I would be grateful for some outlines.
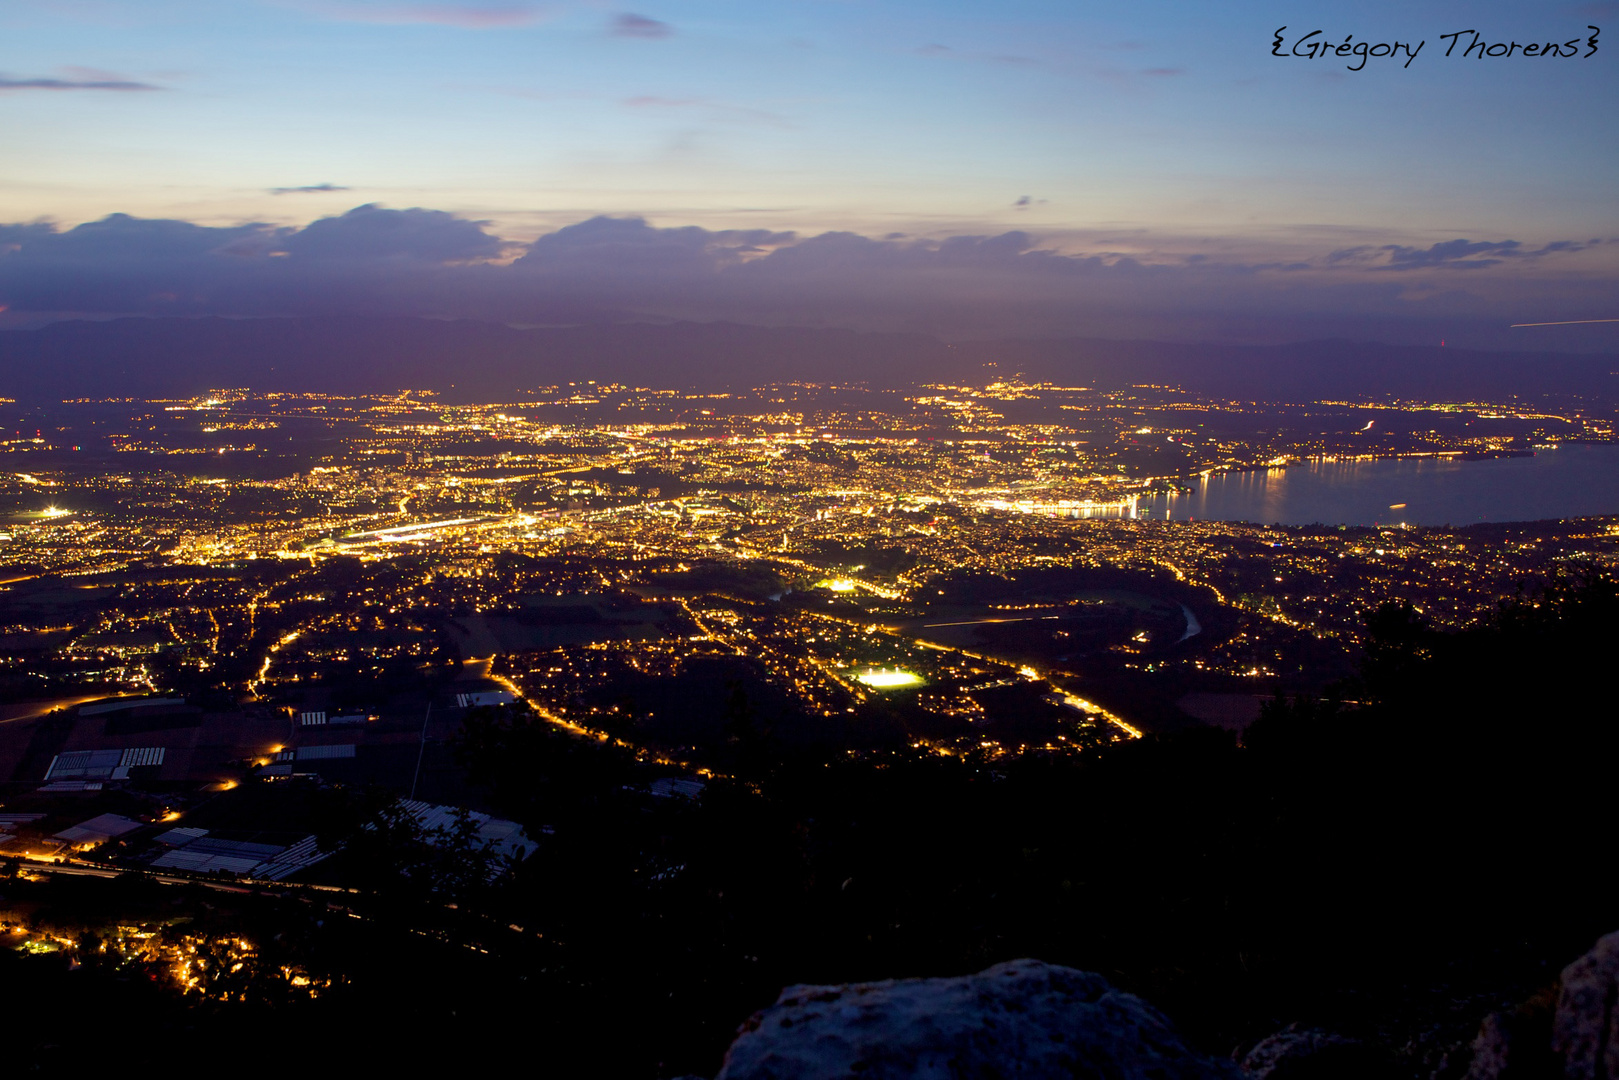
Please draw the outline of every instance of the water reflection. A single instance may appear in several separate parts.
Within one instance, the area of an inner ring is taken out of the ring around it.
[[[1209,520],[1238,520],[1269,524],[1385,524],[1460,525],[1486,521],[1535,520],[1619,513],[1619,445],[1572,445],[1537,452],[1534,457],[1475,460],[1430,457],[1372,460],[1319,460],[1300,465],[1204,477],[1191,493],[1142,499],[1138,516]]]

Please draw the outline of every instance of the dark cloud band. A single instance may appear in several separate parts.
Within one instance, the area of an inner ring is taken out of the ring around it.
[[[34,90],[57,91],[98,91],[131,92],[158,91],[166,88],[157,85],[122,79],[85,79],[27,78],[19,79],[0,76],[0,92]]]
[[[1087,334],[1101,336],[1262,341],[1333,335],[1388,339],[1468,324],[1505,326],[1507,309],[1518,320],[1608,314],[1616,274],[1593,271],[1588,253],[1563,274],[1560,259],[1608,242],[1446,241],[1428,246],[1388,244],[1341,249],[1313,259],[1247,260],[1202,255],[1149,261],[1119,253],[1064,254],[1023,231],[933,239],[839,231],[807,235],[763,229],[656,228],[640,218],[594,217],[523,244],[506,242],[481,222],[426,208],[394,209],[368,204],[297,228],[257,224],[215,227],[117,214],[63,231],[47,224],[0,225],[0,300],[13,320],[29,313],[243,315],[405,314],[522,323],[671,319],[920,331],[951,336]],[[276,190],[286,193],[341,190],[322,184]]]

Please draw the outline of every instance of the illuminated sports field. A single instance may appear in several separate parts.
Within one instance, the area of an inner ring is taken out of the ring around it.
[[[920,685],[924,680],[916,674],[898,669],[891,670],[881,669],[863,673],[855,676],[856,680],[875,689],[895,689]]]

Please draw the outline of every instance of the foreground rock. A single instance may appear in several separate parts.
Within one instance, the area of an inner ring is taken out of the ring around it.
[[[1561,989],[1553,1022],[1552,1049],[1563,1058],[1563,1075],[1569,1080],[1611,1080],[1619,1077],[1619,957],[1619,931],[1600,938],[1592,950],[1565,968],[1561,976]]]
[[[1389,1064],[1375,1049],[1357,1040],[1295,1024],[1262,1040],[1242,1060],[1242,1069],[1251,1080],[1380,1080],[1393,1074]]]
[[[784,990],[774,1005],[751,1018],[729,1050],[718,1080],[978,1080],[1234,1080],[1242,1075],[1229,1063],[1206,1058],[1187,1048],[1166,1018],[1140,999],[1115,989],[1101,976],[1030,959],[996,965],[977,975],[954,978],[900,980],[839,986],[795,986]]]
[[[1466,1064],[1465,1075],[1447,1059],[1431,1080],[1619,1080],[1619,931],[1605,936],[1587,953],[1563,969],[1558,986],[1538,993],[1515,1008],[1489,1014],[1462,1059]]]
[[[1538,997],[1511,1010],[1492,1013],[1485,1018],[1476,1037],[1469,1048],[1470,1061],[1463,1080],[1559,1080],[1561,1070],[1550,1048],[1551,1010]]]

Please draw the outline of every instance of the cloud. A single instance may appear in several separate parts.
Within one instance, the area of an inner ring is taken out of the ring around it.
[[[290,256],[308,259],[341,260],[409,259],[443,263],[496,257],[505,249],[502,241],[484,232],[485,222],[467,220],[445,212],[418,208],[394,210],[367,203],[338,217],[323,218],[284,236],[283,249]]]
[[[552,14],[550,7],[532,4],[484,5],[426,4],[303,3],[293,5],[332,21],[354,22],[387,25],[439,25],[467,29],[492,29],[533,24],[544,20]]]
[[[287,187],[278,187],[267,189],[269,194],[276,195],[304,193],[342,192],[352,190],[348,187],[329,183],[319,183],[321,184]]]
[[[156,91],[166,89],[157,85],[117,77],[110,74],[97,72],[93,77],[70,78],[66,79],[41,77],[31,78],[12,78],[0,74],[0,92],[31,90],[64,91],[79,90],[126,92]]]
[[[1381,250],[1390,253],[1385,268],[1400,270],[1440,267],[1452,269],[1479,269],[1500,264],[1502,258],[1480,258],[1481,255],[1493,254],[1508,257],[1519,254],[1522,246],[1518,241],[1472,242],[1463,239],[1432,244],[1427,250],[1397,245],[1385,245]]]
[[[676,276],[706,277],[798,241],[795,233],[766,230],[708,230],[693,226],[659,229],[641,219],[597,216],[537,238],[511,268],[517,272],[570,278],[575,282],[597,281],[610,289],[627,282],[670,281]]]
[[[1517,240],[1474,242],[1463,238],[1436,243],[1426,248],[1391,244],[1378,246],[1365,245],[1331,252],[1323,260],[1329,265],[1358,265],[1374,269],[1402,271],[1431,269],[1466,270],[1486,269],[1497,266],[1508,260],[1534,259],[1553,254],[1578,252],[1592,245],[1569,241],[1549,243],[1537,249],[1529,249]]]
[[[1399,338],[1400,327],[1442,328],[1532,321],[1555,305],[1554,319],[1609,301],[1619,272],[1610,245],[1568,240],[1535,245],[1516,240],[1369,243],[1306,256],[1251,240],[1246,250],[1185,242],[1181,251],[1153,249],[1150,234],[1067,238],[1067,250],[1026,230],[930,237],[657,226],[639,217],[593,217],[552,231],[525,245],[506,242],[481,221],[427,208],[393,209],[368,204],[296,228],[254,222],[223,228],[117,214],[66,230],[42,223],[0,225],[0,299],[12,320],[36,313],[234,315],[412,315],[526,323],[681,319],[919,331],[951,336],[1099,336],[1264,341],[1327,336]]]
[[[673,27],[661,21],[632,13],[620,13],[614,17],[610,25],[610,32],[613,36],[646,39],[661,39],[671,37],[674,32]]]

